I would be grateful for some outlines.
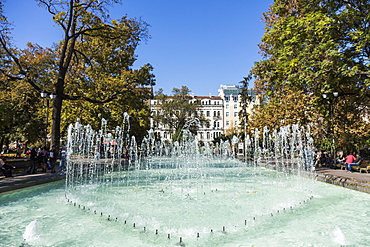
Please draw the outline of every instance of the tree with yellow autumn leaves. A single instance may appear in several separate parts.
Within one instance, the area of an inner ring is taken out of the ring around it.
[[[11,90],[15,87],[22,87],[26,93],[33,92],[36,98],[41,92],[52,93],[56,96],[52,101],[52,111],[51,140],[52,144],[58,147],[61,136],[61,131],[65,130],[67,124],[76,121],[77,117],[81,118],[81,122],[85,124],[98,117],[104,117],[109,120],[114,119],[118,121],[123,118],[123,111],[127,111],[133,115],[138,128],[148,128],[149,109],[144,104],[151,96],[150,87],[154,85],[154,78],[151,65],[147,64],[138,69],[133,69],[132,66],[136,59],[135,50],[138,44],[143,40],[148,39],[147,26],[145,22],[125,16],[116,20],[110,19],[107,7],[122,2],[118,0],[86,0],[82,1],[76,0],[61,1],[57,0],[37,0],[39,6],[43,8],[52,16],[55,25],[59,27],[63,38],[55,43],[54,47],[46,48],[30,43],[27,48],[22,50],[14,47],[11,34],[11,25],[1,11],[0,22],[0,51],[1,59],[0,70],[3,83],[10,85]]]
[[[265,126],[275,129],[288,124],[297,123],[304,125],[310,125],[318,148],[331,149],[342,149],[346,151],[354,151],[370,145],[370,45],[370,2],[366,0],[348,0],[344,1],[332,0],[327,1],[317,0],[275,0],[268,10],[264,15],[266,26],[262,41],[259,46],[263,59],[255,64],[252,70],[252,74],[255,79],[255,87],[265,100],[257,108],[255,114],[249,119],[248,128],[261,128]],[[332,145],[331,139],[333,139],[336,147]],[[323,94],[329,96],[324,99]]]

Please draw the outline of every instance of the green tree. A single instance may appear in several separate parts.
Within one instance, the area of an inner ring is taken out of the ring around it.
[[[256,87],[266,100],[255,117],[256,125],[261,125],[266,118],[276,128],[293,121],[303,124],[311,123],[318,141],[329,138],[328,126],[332,125],[338,140],[346,143],[355,138],[355,132],[360,122],[362,127],[370,124],[363,120],[363,109],[368,108],[370,95],[369,90],[369,60],[370,50],[368,45],[370,41],[369,28],[369,14],[370,4],[369,0],[351,0],[345,1],[331,0],[327,1],[319,0],[276,0],[264,17],[266,28],[260,47],[264,60],[256,62],[252,72],[256,79],[255,83]],[[339,92],[339,97],[330,102],[322,98],[322,92]],[[365,130],[356,137],[358,141],[369,135],[369,131]],[[324,133],[325,138],[318,138]],[[331,116],[333,111],[335,118]],[[344,134],[349,132],[349,136]],[[329,107],[330,103],[333,108]]]
[[[45,120],[43,117],[42,107],[37,99],[36,94],[30,87],[26,88],[22,86],[13,83],[5,78],[2,78],[0,85],[0,109],[2,113],[0,119],[0,147],[7,146],[9,145],[10,141],[24,142],[29,143],[42,143],[41,137],[45,135],[46,126],[45,125]]]
[[[241,109],[238,114],[240,122],[241,131],[243,139],[244,139],[245,133],[250,126],[249,125],[249,120],[248,106],[251,104],[252,100],[252,94],[249,87],[249,83],[252,78],[251,74],[250,76],[244,77],[244,80],[240,82],[241,84],[241,91],[240,96],[241,94],[240,101]]]
[[[107,127],[113,129],[117,126],[121,126],[125,112],[130,115],[130,135],[134,135],[139,143],[146,134],[150,127],[149,119],[150,111],[148,100],[152,95],[151,88],[138,88],[135,90],[131,90],[130,94],[125,95],[125,97],[120,97],[113,101],[103,104],[96,104],[86,101],[78,100],[80,101],[65,101],[63,106],[64,112],[61,123],[62,127],[62,130],[66,131],[69,124],[74,122],[78,117],[82,125],[90,124],[95,129],[100,129],[101,119],[103,118],[107,120]]]
[[[5,17],[1,16],[2,24],[0,43],[5,58],[2,63],[2,73],[12,80],[21,83],[26,83],[30,85],[38,92],[45,90],[49,93],[55,93],[56,97],[53,101],[52,130],[52,144],[59,147],[63,101],[69,100],[74,101],[85,101],[95,104],[104,104],[125,97],[138,87],[154,85],[151,65],[147,64],[139,69],[133,70],[132,66],[135,60],[135,50],[140,41],[149,37],[147,33],[147,24],[139,20],[123,17],[117,20],[110,20],[107,7],[113,4],[120,3],[120,0],[86,0],[82,1],[76,0],[63,1],[55,0],[36,0],[40,6],[46,9],[52,16],[55,23],[61,30],[64,38],[51,49],[39,49],[42,53],[32,53],[30,49],[23,52],[13,48],[10,32],[10,26]],[[39,62],[43,67],[36,66]],[[33,45],[29,47],[37,47]]]
[[[175,88],[172,91],[173,95],[171,96],[164,94],[162,88],[157,92],[155,97],[158,101],[157,113],[153,117],[153,122],[157,125],[167,126],[168,129],[174,132],[173,141],[181,140],[181,132],[184,127],[187,127],[195,135],[199,127],[197,124],[191,124],[187,126],[188,121],[195,118],[199,119],[199,124],[208,124],[208,122],[204,116],[200,116],[199,111],[201,102],[190,95],[191,91],[184,85],[181,89]]]

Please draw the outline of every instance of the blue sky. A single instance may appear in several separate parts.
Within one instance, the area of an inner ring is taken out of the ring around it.
[[[149,24],[149,34],[153,37],[145,43],[141,43],[137,50],[138,59],[135,63],[134,68],[147,63],[152,64],[156,78],[155,91],[163,87],[165,94],[170,94],[174,87],[179,88],[185,84],[195,95],[216,95],[220,84],[238,84],[249,72],[255,61],[261,60],[257,46],[264,32],[264,24],[261,19],[262,13],[267,11],[274,0],[138,0],[123,0],[123,4],[114,6],[110,12],[112,19],[117,19],[126,14],[130,17],[140,18]],[[14,25],[12,33],[16,45],[21,48],[25,47],[27,42],[32,42],[48,48],[61,37],[61,32],[55,27],[51,17],[45,10],[37,6],[36,2],[31,0],[6,0],[3,12]]]

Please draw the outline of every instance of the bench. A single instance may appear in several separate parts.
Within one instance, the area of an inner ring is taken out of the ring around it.
[[[369,173],[370,171],[370,160],[361,160],[361,162],[356,166],[352,166],[352,170],[355,171],[362,173],[363,171]]]
[[[366,173],[369,173],[370,169],[370,166],[366,166],[368,167],[360,167],[359,172],[362,173],[362,171],[366,171]]]
[[[370,173],[370,160],[362,160],[358,166],[354,166],[352,167],[354,171],[358,171],[360,172],[364,171],[368,173]],[[339,163],[335,165],[337,167],[335,168],[340,168],[342,170],[347,170],[348,168],[348,164]]]
[[[370,171],[370,160],[363,160],[361,166],[359,168],[359,172],[362,173],[363,171],[367,173],[369,173]]]

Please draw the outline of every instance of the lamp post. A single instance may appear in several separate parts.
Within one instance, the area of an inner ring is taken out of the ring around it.
[[[45,98],[46,100],[46,120],[45,131],[44,146],[46,146],[47,141],[48,125],[49,106],[49,99],[48,101],[47,96],[51,97],[49,98],[53,100],[55,99],[56,95],[55,93],[50,93],[45,91],[41,91],[40,96],[42,97],[40,98]]]
[[[327,100],[329,101],[330,113],[330,130],[332,138],[332,141],[331,152],[334,156],[335,148],[335,140],[334,122],[334,111],[333,107],[334,99],[338,97],[339,95],[340,94],[336,91],[332,91],[334,92],[326,92],[322,93],[322,98]]]

